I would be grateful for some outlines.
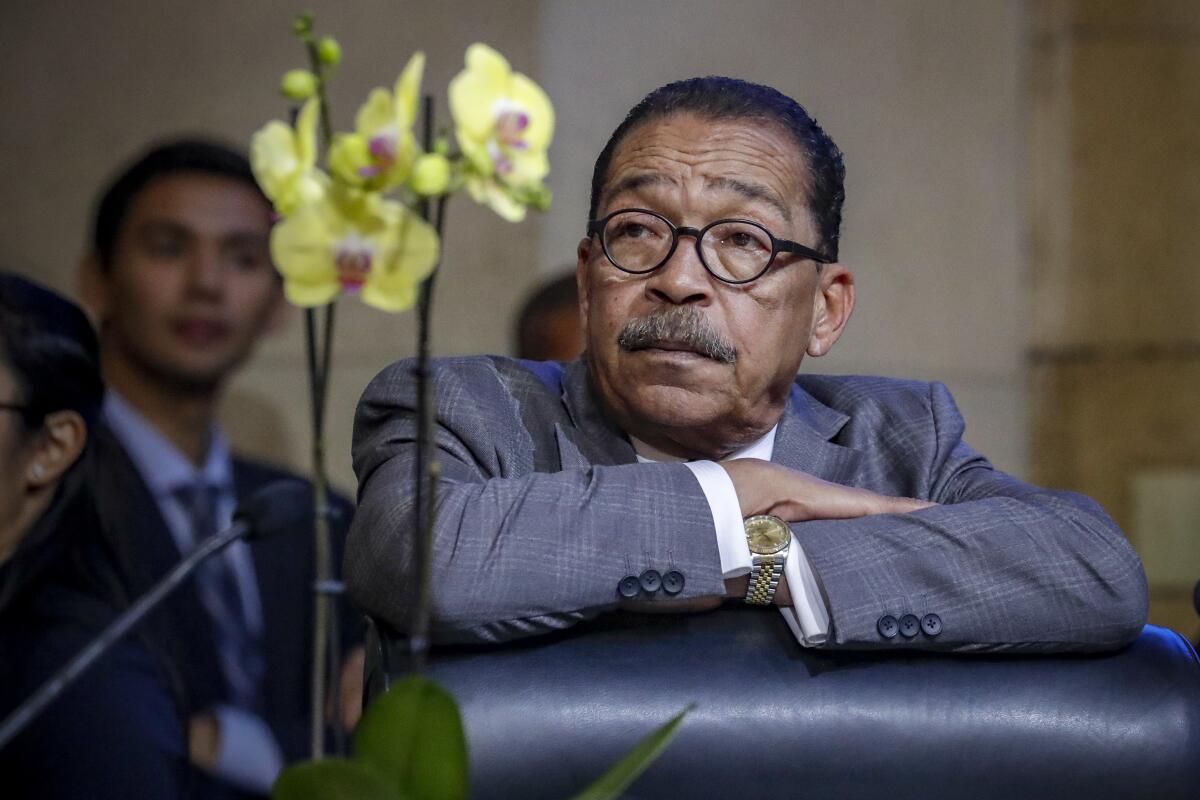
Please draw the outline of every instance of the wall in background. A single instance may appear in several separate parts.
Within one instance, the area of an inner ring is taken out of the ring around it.
[[[1200,395],[1200,73],[1200,5],[1186,0],[1110,0],[1104,3],[1058,0],[1037,5],[1034,32],[1033,257],[1031,349],[1033,473],[1036,480],[1080,490],[1102,502],[1142,553],[1151,586],[1151,620],[1200,637],[1191,591],[1200,575],[1200,418],[1196,400]]]
[[[652,87],[692,74],[725,73],[775,85],[805,103],[844,149],[849,172],[843,258],[857,269],[860,303],[847,334],[831,356],[804,365],[814,371],[878,373],[947,381],[968,417],[968,439],[1003,468],[1022,473],[1026,462],[1026,409],[1022,357],[1027,341],[1026,262],[1023,246],[1027,119],[1023,61],[1026,7],[1021,3],[865,0],[852,3],[688,0],[684,2],[446,1],[433,4],[311,1],[321,28],[341,39],[347,56],[332,90],[337,118],[345,126],[371,85],[389,84],[414,48],[428,52],[427,85],[441,93],[470,41],[489,41],[546,88],[558,108],[558,135],[551,153],[555,207],[544,217],[513,227],[462,199],[452,204],[446,270],[439,282],[434,345],[439,354],[506,351],[510,318],[526,285],[571,261],[583,227],[592,161],[626,110]],[[275,90],[278,75],[301,60],[287,27],[297,6],[280,0],[76,3],[53,0],[11,8],[0,31],[0,69],[6,117],[0,129],[0,261],[72,292],[94,192],[116,165],[155,138],[180,131],[209,132],[243,143],[267,117],[285,113]],[[299,318],[295,314],[287,332],[264,345],[232,387],[225,418],[237,446],[303,468],[307,461],[307,410]],[[352,411],[363,386],[385,363],[413,351],[413,316],[390,317],[350,302],[342,305],[330,416],[330,458],[338,485],[353,488],[348,452]]]

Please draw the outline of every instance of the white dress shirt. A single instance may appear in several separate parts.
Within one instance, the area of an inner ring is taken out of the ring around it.
[[[749,574],[753,559],[746,539],[742,513],[734,485],[727,472],[714,461],[700,460],[685,463],[697,479],[707,500],[713,517],[723,577],[727,579]],[[780,608],[781,613],[799,643],[804,646],[816,646],[825,643],[829,629],[829,616],[809,561],[793,535],[784,570],[793,606]],[[769,461],[773,453],[776,426],[760,439],[732,454],[726,460],[753,458]],[[684,461],[661,452],[641,441],[631,437],[639,462]]]

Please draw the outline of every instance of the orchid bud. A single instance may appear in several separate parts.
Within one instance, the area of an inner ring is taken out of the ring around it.
[[[314,15],[310,12],[304,12],[297,15],[293,22],[293,30],[295,34],[302,37],[312,33],[314,21]]]
[[[303,101],[313,96],[317,90],[317,78],[312,72],[302,69],[293,69],[284,74],[281,83],[281,90],[286,98],[296,101]]]
[[[336,66],[341,62],[342,53],[340,45],[333,37],[325,36],[319,42],[317,48],[318,61],[322,64],[328,66]]]
[[[450,182],[450,163],[446,157],[437,153],[429,153],[421,156],[415,161],[410,182],[411,187],[418,195],[427,196],[439,195],[445,192]]]

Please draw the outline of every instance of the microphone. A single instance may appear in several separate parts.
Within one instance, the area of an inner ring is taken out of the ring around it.
[[[0,750],[4,747],[98,659],[184,582],[200,564],[238,539],[259,540],[312,524],[312,490],[306,483],[293,479],[276,481],[258,490],[239,505],[228,528],[206,539],[187,556],[179,562],[146,593],[124,611],[103,631],[9,715],[0,726]]]

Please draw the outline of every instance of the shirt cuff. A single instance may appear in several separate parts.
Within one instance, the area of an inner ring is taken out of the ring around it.
[[[232,706],[220,705],[214,711],[219,727],[218,755],[214,775],[245,791],[267,795],[283,767],[282,753],[270,729],[262,719],[253,713]]]
[[[713,461],[693,461],[684,464],[693,472],[707,500],[714,522],[723,578],[728,579],[749,573],[751,566],[751,554],[747,543],[740,505],[733,482],[726,471]]]
[[[798,641],[804,646],[817,646],[825,643],[829,629],[829,614],[819,591],[815,575],[805,553],[793,535],[784,570],[793,606],[780,608],[782,615]]]
[[[727,579],[747,574],[751,570],[752,557],[746,539],[742,514],[734,485],[727,472],[714,461],[694,461],[684,464],[693,472],[708,502],[714,523],[723,577]],[[825,643],[829,629],[829,616],[810,563],[793,535],[784,570],[793,606],[780,608],[780,612],[799,643],[804,646],[817,646]]]

